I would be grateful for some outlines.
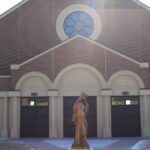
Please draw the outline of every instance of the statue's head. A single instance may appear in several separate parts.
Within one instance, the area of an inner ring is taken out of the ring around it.
[[[86,101],[88,96],[86,93],[82,92],[80,96],[80,97],[82,101]]]

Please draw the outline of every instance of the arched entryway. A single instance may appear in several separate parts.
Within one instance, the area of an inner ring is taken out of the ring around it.
[[[99,119],[99,117],[97,111],[98,106],[97,105],[97,98],[100,94],[100,90],[103,86],[104,80],[101,74],[94,68],[88,65],[80,64],[76,64],[70,66],[66,68],[58,75],[59,79],[60,80],[56,80],[58,90],[60,94],[63,98],[63,115],[62,113],[63,121],[63,136],[66,137],[73,137],[74,135],[74,128],[72,121],[72,111],[73,105],[75,101],[79,96],[82,92],[84,92],[88,94],[89,109],[88,117],[87,115],[88,127],[88,136],[91,137],[97,137],[97,132],[98,124],[97,119]]]
[[[20,89],[21,93],[21,98],[20,107],[21,105],[20,114],[20,137],[49,137],[49,104],[48,91],[50,88],[51,83],[49,79],[44,74],[36,72],[30,72],[21,77],[18,82],[16,86],[16,89]]]
[[[110,88],[111,86],[113,96],[111,98],[111,110],[112,136],[115,137],[124,137],[137,136],[141,136],[141,120],[140,101],[140,95],[139,97],[140,92],[140,88],[143,88],[144,86],[143,82],[142,81],[138,75],[132,72],[128,71],[120,71],[122,72],[118,72],[112,76],[109,80]]]

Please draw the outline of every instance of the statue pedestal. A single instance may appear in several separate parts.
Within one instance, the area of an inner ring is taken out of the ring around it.
[[[89,146],[91,147],[86,149],[85,147],[85,149],[79,148],[80,149],[74,148],[69,147],[67,150],[94,150],[93,147]]]

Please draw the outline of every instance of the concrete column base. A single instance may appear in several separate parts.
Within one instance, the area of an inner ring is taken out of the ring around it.
[[[111,129],[109,128],[104,128],[104,137],[107,138],[111,137]]]
[[[49,133],[50,137],[51,138],[57,138],[57,130],[55,129],[50,129],[50,135]]]
[[[10,133],[10,137],[13,138],[19,138],[19,135],[17,130],[16,129],[12,129]]]
[[[150,128],[146,127],[144,128],[143,129],[143,135],[141,136],[146,137],[150,137]]]
[[[1,136],[2,137],[7,138],[8,136],[8,130],[9,129],[6,128],[2,129]]]

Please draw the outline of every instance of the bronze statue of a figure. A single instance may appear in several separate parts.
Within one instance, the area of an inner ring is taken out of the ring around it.
[[[88,107],[87,99],[87,95],[84,93],[82,93],[80,97],[75,101],[73,108],[73,115],[72,120],[76,127],[75,132],[75,137],[73,145],[72,143],[72,148],[75,149],[90,149],[90,147],[88,143],[87,142],[87,129],[88,125],[86,119],[87,114],[89,106]]]

